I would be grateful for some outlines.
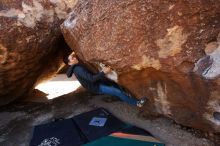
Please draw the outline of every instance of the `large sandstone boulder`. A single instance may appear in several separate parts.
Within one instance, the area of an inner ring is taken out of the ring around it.
[[[86,62],[96,66],[100,62],[111,66],[118,75],[118,82],[129,90],[139,98],[143,96],[149,96],[149,101],[143,109],[147,113],[153,115],[164,115],[173,119],[178,123],[207,131],[215,131],[220,132],[220,43],[219,37],[220,27],[220,0],[193,0],[175,1],[165,0],[161,1],[153,0],[122,0],[118,1],[98,0],[94,1],[86,0],[79,0],[73,11],[61,26],[65,38],[70,47],[75,50],[79,57]]]
[[[60,30],[60,25],[75,4],[76,0],[49,0],[45,1],[39,0],[1,0],[0,5],[0,105],[7,103],[29,92],[38,81],[49,77],[57,71],[61,64],[61,56],[64,51],[65,53],[64,47],[62,44],[62,34]]]

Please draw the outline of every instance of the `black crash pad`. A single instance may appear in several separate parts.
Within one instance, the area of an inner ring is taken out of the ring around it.
[[[46,124],[35,126],[34,131],[33,137],[30,143],[30,146],[50,146],[48,145],[55,146],[79,146],[86,142],[82,139],[78,131],[76,126],[73,122],[72,119],[64,119],[66,120],[56,121],[58,122],[53,122]]]
[[[112,133],[113,132],[120,130],[126,127],[128,125],[126,124],[115,117],[109,112],[103,108],[100,108],[95,110],[78,115],[70,119],[66,119],[59,121],[55,122],[51,122],[47,124],[39,125],[34,127],[34,133],[32,139],[30,143],[30,146],[38,146],[42,144],[42,146],[46,143],[50,143],[52,146],[57,144],[59,146],[78,146],[83,144],[100,138],[108,135]]]
[[[102,137],[105,136],[106,136],[114,132],[118,131],[127,127],[128,125],[120,120],[114,116],[104,108],[99,108],[99,109],[87,112],[74,117],[73,118],[74,121],[78,127],[83,133],[87,139],[88,141],[92,141]]]
[[[99,139],[99,138],[107,136],[115,132],[121,132],[140,135],[150,136],[152,135],[148,132],[144,130],[134,126],[125,123],[120,120],[114,116],[104,108],[101,108],[81,114],[69,119],[58,120],[58,121],[40,125],[34,127],[34,133],[32,139],[30,143],[30,146],[79,146],[92,141]]]

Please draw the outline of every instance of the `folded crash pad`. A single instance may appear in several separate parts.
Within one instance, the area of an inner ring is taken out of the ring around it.
[[[123,136],[116,136],[113,134],[114,135],[107,136],[91,142],[83,145],[84,146],[166,146],[158,141],[154,141],[156,140],[152,137],[142,136],[135,135]]]

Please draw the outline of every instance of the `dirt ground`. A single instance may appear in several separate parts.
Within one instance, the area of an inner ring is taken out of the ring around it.
[[[22,101],[12,103],[6,106],[0,108],[0,146],[28,146],[32,135],[34,125],[50,122],[55,118],[69,118],[81,113],[94,109],[98,107],[103,107],[107,109],[117,117],[122,120],[128,123],[135,125],[144,129],[150,132],[157,138],[166,144],[166,146],[214,146],[214,144],[209,140],[200,136],[194,131],[190,131],[183,128],[179,125],[175,123],[171,120],[166,118],[159,118],[152,120],[146,119],[142,117],[140,113],[138,108],[128,105],[120,101],[114,101],[108,102],[104,99],[109,99],[109,97],[104,95],[93,95],[87,92],[74,92],[60,97],[55,99],[42,102],[38,102]]]

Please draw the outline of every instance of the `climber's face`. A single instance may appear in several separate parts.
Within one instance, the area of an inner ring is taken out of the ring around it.
[[[76,56],[71,54],[71,56],[70,54],[68,58],[69,62],[68,63],[69,65],[73,65],[78,63],[78,58],[77,60]]]

